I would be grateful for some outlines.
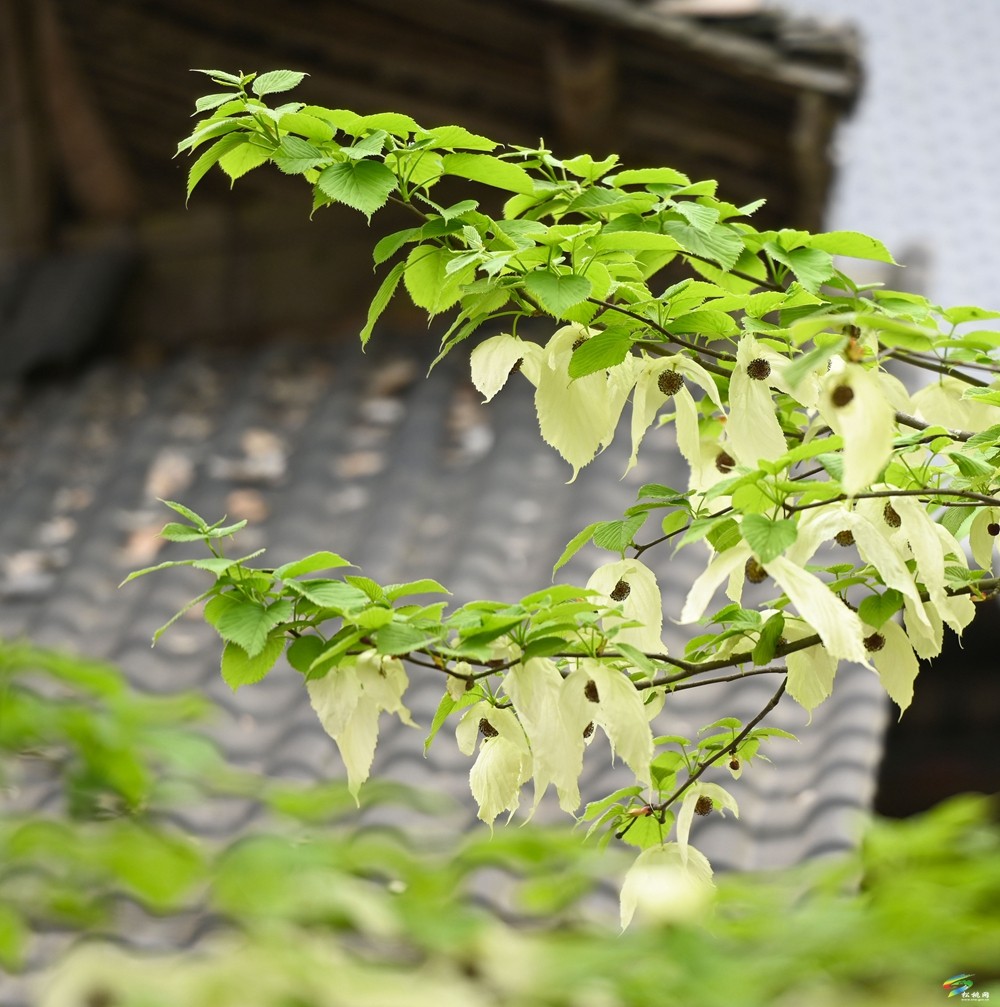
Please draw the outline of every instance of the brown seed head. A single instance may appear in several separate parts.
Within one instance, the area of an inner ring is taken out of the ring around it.
[[[764,380],[769,377],[771,370],[771,365],[765,358],[756,358],[748,364],[746,370],[747,374],[751,379],[758,380]]]
[[[750,582],[755,584],[762,583],[768,577],[766,569],[754,558],[752,557],[747,560],[745,567],[745,576]]]
[[[586,337],[581,336],[576,339],[572,345],[572,350],[575,351],[580,347],[587,341]]]
[[[853,533],[850,529],[844,529],[835,535],[834,539],[837,544],[843,547],[847,547],[853,545],[855,541]]]
[[[657,383],[659,390],[665,395],[670,397],[677,393],[683,387],[684,381],[682,375],[675,371],[671,370],[666,370],[659,375]]]
[[[479,729],[483,736],[487,738],[492,738],[498,736],[499,733],[488,720],[488,719],[484,717],[479,722]]]
[[[992,522],[987,525],[987,531],[990,536],[997,537],[1000,533],[1000,523]]]
[[[585,686],[584,691],[585,698],[590,702],[595,704],[599,702],[599,695],[596,683],[592,679],[588,679]]]
[[[846,383],[841,384],[834,388],[831,394],[831,400],[834,407],[838,408],[842,408],[846,406],[852,401],[855,396],[854,390]]]
[[[623,601],[631,594],[631,588],[627,581],[620,579],[616,584],[610,593],[611,600],[617,601]]]
[[[590,738],[594,733],[595,727],[593,722],[591,720],[586,726],[583,731],[583,738],[586,739]]]
[[[524,361],[523,357],[517,359],[510,369],[508,376],[512,375],[515,373],[520,372]]]
[[[863,640],[864,647],[869,652],[877,652],[883,649],[885,645],[885,638],[881,633],[875,632]]]
[[[728,764],[730,769],[734,771],[739,770],[741,766],[740,760],[736,757],[733,757]]]
[[[735,459],[726,452],[722,451],[717,456],[715,460],[715,465],[718,471],[725,474],[731,471],[736,465]]]
[[[706,816],[712,813],[714,807],[712,799],[706,795],[700,795],[696,803],[694,810],[697,815]]]
[[[890,502],[887,502],[883,511],[884,520],[891,528],[896,529],[901,526],[901,518]]]

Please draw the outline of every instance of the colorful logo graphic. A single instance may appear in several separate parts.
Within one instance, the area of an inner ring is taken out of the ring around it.
[[[972,977],[974,974],[965,973],[956,975],[946,980],[942,985],[944,989],[948,990],[948,998],[963,995],[973,986]]]

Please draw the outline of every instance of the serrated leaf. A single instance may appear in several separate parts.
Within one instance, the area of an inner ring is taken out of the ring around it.
[[[196,113],[200,113],[214,109],[233,99],[235,96],[234,92],[228,91],[229,92],[217,93],[199,97],[196,101],[195,105]]]
[[[244,134],[240,133],[229,133],[221,138],[198,157],[189,170],[187,184],[186,196],[188,200],[194,189],[210,168],[218,162],[226,153],[245,141]]]
[[[875,629],[879,628],[903,608],[903,596],[899,591],[890,588],[881,594],[873,594],[863,599],[858,608],[858,613],[863,622]]]
[[[444,247],[418,244],[410,253],[405,263],[404,283],[413,303],[433,316],[446,310],[456,303],[461,295],[461,287],[474,276],[474,267],[470,265],[451,273],[448,268],[454,254]]]
[[[831,254],[854,258],[879,261],[894,265],[898,265],[882,242],[863,233],[854,231],[835,231],[820,234],[810,235],[805,242],[808,247],[819,249]]]
[[[277,632],[265,638],[257,653],[251,656],[240,646],[233,642],[227,642],[223,651],[221,662],[221,673],[225,682],[235,691],[241,686],[256,683],[263,679],[274,666],[284,649],[285,640],[283,633]]]
[[[278,580],[285,580],[322,570],[353,566],[350,562],[338,555],[329,551],[319,551],[303,558],[282,565],[274,570],[274,578]]]
[[[362,346],[366,345],[370,338],[375,324],[386,308],[406,270],[407,266],[406,262],[399,262],[392,269],[380,285],[369,307],[366,323],[360,333],[360,338]]]
[[[818,345],[811,350],[795,358],[784,370],[784,379],[792,389],[796,388],[805,377],[814,370],[823,370],[827,362],[843,350],[848,344],[849,340],[846,335],[824,345]]]
[[[373,261],[376,266],[390,258],[408,242],[419,239],[422,233],[422,228],[416,227],[397,231],[386,236],[377,242],[373,251]]]
[[[357,160],[337,163],[329,166],[320,173],[316,185],[325,195],[365,214],[369,221],[372,214],[385,204],[390,193],[397,188],[397,180],[392,171],[379,161],[371,160]]]
[[[567,545],[553,568],[552,574],[553,578],[560,568],[566,564],[581,548],[591,541],[595,529],[599,526],[600,522],[593,522],[573,537]]]
[[[251,134],[244,133],[241,137],[243,142],[236,145],[219,159],[219,166],[233,182],[270,159],[273,149],[263,145]]]
[[[674,169],[661,167],[659,168],[627,169],[605,179],[616,187],[633,184],[645,185],[649,184],[664,185],[678,185],[685,186],[690,184],[689,177]]]
[[[382,601],[385,597],[385,593],[382,587],[372,579],[365,576],[347,575],[343,578],[347,583],[355,587],[364,592],[369,599],[373,601]]]
[[[238,644],[251,659],[261,653],[268,639],[269,633],[276,624],[291,617],[292,605],[286,600],[280,600],[267,607],[244,599],[237,600],[227,596],[222,596],[230,599],[214,625],[225,641]]]
[[[564,313],[574,306],[586,300],[592,289],[590,280],[585,277],[574,274],[559,274],[546,270],[538,270],[526,275],[523,284],[528,293],[541,303],[542,307],[556,317],[563,317]]]
[[[384,597],[389,601],[393,601],[401,597],[412,595],[434,593],[451,595],[449,591],[436,580],[427,578],[401,584],[387,585],[384,589]]]
[[[309,672],[317,658],[323,653],[326,644],[320,637],[312,635],[303,635],[294,640],[289,647],[287,653],[287,659],[292,668],[305,675]]]
[[[784,616],[780,613],[776,613],[768,618],[761,630],[758,641],[753,650],[752,655],[754,664],[758,666],[766,665],[774,658],[778,644],[784,629]],[[739,726],[738,720],[735,726]]]
[[[349,611],[367,605],[370,600],[364,592],[340,580],[317,579],[304,581],[291,580],[286,582],[286,587],[321,608]]]
[[[198,68],[192,68],[190,72],[196,72],[204,74],[221,82],[229,83],[237,87],[241,86],[244,79],[239,75],[234,74],[219,70]]]
[[[458,176],[469,180],[483,183],[493,187],[520,194],[530,195],[534,194],[534,183],[530,175],[519,166],[487,154],[465,153],[454,153],[443,156],[443,169],[445,174]]]
[[[186,518],[194,525],[204,530],[208,529],[208,523],[198,514],[183,504],[173,501],[158,498],[159,502]]]
[[[638,785],[631,785],[619,789],[604,798],[587,804],[581,816],[581,820],[586,821],[602,814],[614,805],[624,802],[626,798],[642,795],[643,788]]]
[[[434,632],[400,621],[395,621],[379,629],[375,635],[377,652],[384,655],[402,655],[420,649],[440,639],[444,631]]]
[[[204,541],[209,535],[209,531],[174,522],[169,522],[160,530],[160,537],[172,542],[183,542]]]
[[[252,90],[258,97],[290,90],[297,86],[307,74],[288,70],[278,70],[261,74],[252,83]]]
[[[792,519],[773,520],[761,514],[746,514],[742,519],[740,527],[742,535],[760,562],[767,563],[784,553],[786,549],[794,543],[797,537],[797,525]]]
[[[602,370],[616,366],[625,360],[632,345],[631,331],[623,327],[611,327],[586,340],[573,353],[569,363],[568,372],[570,377],[575,379]]]
[[[834,276],[835,270],[830,253],[818,248],[798,248],[788,251],[782,248],[774,242],[767,242],[763,249],[776,261],[790,268],[802,286],[811,293],[816,294],[824,283]]]
[[[716,262],[726,271],[734,267],[744,247],[744,242],[739,233],[726,225],[718,224],[706,232],[698,229],[689,224],[676,221],[666,221],[663,229],[680,244],[683,249]]]
[[[644,524],[649,514],[641,513],[622,520],[599,522],[594,529],[593,536],[594,544],[603,549],[614,552],[623,553],[632,542],[635,534]]]

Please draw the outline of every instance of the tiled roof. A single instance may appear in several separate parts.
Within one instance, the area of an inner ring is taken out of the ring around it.
[[[262,683],[233,695],[218,676],[219,640],[198,618],[183,618],[151,649],[152,632],[206,585],[194,570],[171,571],[115,588],[130,570],[180,553],[155,537],[165,518],[156,496],[179,498],[207,516],[251,517],[237,544],[244,552],[265,544],[275,565],[323,547],[338,551],[382,583],[434,576],[454,590],[456,603],[478,597],[516,598],[549,582],[552,563],[569,537],[588,522],[622,513],[642,481],[682,482],[682,472],[666,435],[649,436],[645,460],[621,482],[628,449],[616,444],[567,487],[568,468],[538,437],[528,385],[508,388],[488,407],[481,406],[458,361],[448,361],[425,382],[421,376],[427,357],[384,342],[365,358],[352,347],[287,346],[255,352],[187,356],[150,370],[107,361],[72,379],[24,390],[7,398],[3,427],[0,632],[118,662],[144,692],[205,689],[222,708],[216,736],[235,762],[283,777],[317,779],[342,773],[335,747],[318,726],[297,673],[280,667]],[[705,823],[703,842],[721,868],[775,867],[850,845],[856,813],[870,805],[885,712],[874,675],[848,668],[807,730],[803,712],[785,698],[773,722],[800,733],[803,740],[773,745],[774,765],[757,764],[737,783],[743,818]],[[461,796],[471,822],[475,809],[467,790],[468,763],[445,730],[423,761],[417,732],[386,727],[375,771]],[[662,730],[682,734],[723,715],[751,716],[775,683],[753,680],[678,694],[667,703]],[[705,561],[696,548],[655,558],[669,616],[679,611],[683,590]],[[620,773],[595,743],[587,761],[585,789],[590,798],[612,790]],[[428,725],[440,696],[440,681],[422,678],[414,669],[408,699],[416,721]],[[582,583],[607,553],[583,551],[563,572],[568,581]],[[197,826],[221,835],[245,827],[247,811],[233,804],[232,815]],[[682,637],[671,627],[667,636],[676,649]]]

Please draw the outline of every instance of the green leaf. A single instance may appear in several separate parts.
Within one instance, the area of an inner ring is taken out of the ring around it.
[[[196,72],[204,74],[214,79],[220,83],[228,83],[236,87],[240,87],[245,79],[239,75],[212,69],[192,68],[191,72]]]
[[[824,345],[818,345],[811,350],[797,357],[785,368],[784,378],[793,389],[812,371],[823,368],[829,359],[841,352],[847,345],[849,341],[848,336],[842,336]]]
[[[595,530],[600,524],[600,522],[594,522],[586,527],[570,540],[553,568],[552,574],[553,578],[560,568],[564,566],[581,548],[591,541]]]
[[[0,965],[6,972],[15,973],[21,970],[32,935],[31,930],[18,912],[10,905],[0,904]]]
[[[169,521],[160,531],[160,537],[172,542],[183,542],[204,541],[210,536],[208,531]]]
[[[417,245],[406,259],[404,282],[413,303],[427,311],[432,316],[442,312],[454,305],[461,295],[461,287],[473,277],[474,269],[471,265],[450,274],[448,269],[453,253],[444,247],[425,245]]]
[[[525,275],[524,288],[541,304],[543,308],[557,318],[562,317],[567,310],[584,301],[591,293],[591,283],[586,277],[573,274],[559,274],[546,270],[538,270]]]
[[[233,99],[235,95],[231,90],[227,92],[218,93],[202,96],[197,99],[195,104],[196,112],[200,113],[214,109]]]
[[[407,243],[419,239],[422,234],[422,228],[416,227],[397,231],[386,236],[377,243],[373,251],[373,261],[376,266],[390,258]]]
[[[230,179],[234,182],[245,174],[269,160],[273,152],[273,148],[265,146],[249,134],[243,134],[245,139],[243,144],[237,146],[223,155],[219,161],[219,166]]]
[[[397,186],[397,180],[392,171],[380,162],[373,160],[355,160],[330,165],[320,173],[316,184],[323,193],[331,198],[363,213],[370,220],[372,214],[385,204],[389,195]]]
[[[212,166],[216,164],[228,151],[245,142],[245,135],[242,131],[238,133],[230,133],[222,137],[214,144],[201,154],[189,169],[186,194],[188,201],[196,186]]]
[[[282,92],[290,90],[297,86],[305,77],[306,73],[287,70],[278,70],[262,74],[255,79],[252,85],[252,90],[259,98],[269,94]]]
[[[687,251],[706,258],[718,263],[725,270],[733,269],[744,247],[744,242],[739,233],[727,225],[719,224],[706,233],[689,224],[676,221],[666,221],[663,226],[665,231],[675,239]]]
[[[647,520],[648,514],[640,513],[622,520],[599,522],[594,529],[593,536],[594,544],[603,549],[614,552],[623,553],[628,546],[632,544],[634,536]]]
[[[483,698],[483,694],[480,688],[474,687],[469,689],[456,701],[448,692],[444,693],[435,713],[427,736],[424,742],[423,748],[425,757],[433,741],[450,714],[456,710],[466,708],[474,704]]]
[[[322,150],[307,141],[291,135],[285,135],[282,140],[281,145],[272,155],[276,166],[283,172],[287,174],[300,174],[330,159]]]
[[[380,602],[384,600],[385,596],[383,588],[372,579],[366,576],[352,575],[347,575],[343,578],[347,583],[363,592],[370,601]]]
[[[633,231],[621,230],[612,231],[605,229],[593,239],[594,247],[601,250],[649,251],[670,252],[679,251],[681,247],[677,240],[669,235],[656,232]]]
[[[1000,311],[989,310],[976,306],[954,306],[942,312],[943,316],[954,325],[962,324],[966,322],[994,319],[1000,318]]]
[[[758,641],[753,650],[752,655],[754,664],[758,666],[766,665],[774,658],[778,644],[784,629],[784,616],[780,613],[774,613],[765,623],[761,630]],[[737,721],[735,727],[739,727],[741,722]]]
[[[859,616],[863,622],[875,629],[879,628],[903,607],[903,595],[899,591],[890,588],[881,594],[874,594],[863,599],[859,606],[858,611]]]
[[[274,570],[274,578],[278,580],[285,580],[322,570],[339,568],[353,565],[342,557],[329,551],[318,551],[304,558],[284,564]]]
[[[276,632],[266,638],[256,654],[251,656],[240,646],[233,642],[227,642],[222,654],[221,665],[221,673],[225,682],[235,691],[241,686],[256,683],[263,679],[274,666],[284,649],[285,640],[283,632]]]
[[[469,180],[483,183],[503,190],[531,196],[534,192],[534,183],[530,175],[521,167],[487,154],[453,153],[443,156],[443,169],[445,174],[458,176]]]
[[[375,634],[376,646],[379,653],[386,655],[402,655],[420,649],[440,639],[444,630],[432,631],[401,621],[395,621],[379,629]]]
[[[401,584],[387,585],[384,589],[384,597],[390,602],[402,597],[411,595],[432,593],[447,594],[452,593],[435,580],[427,578]]]
[[[367,605],[370,600],[364,592],[340,580],[317,579],[304,581],[287,581],[285,586],[314,604],[321,608],[345,611],[359,608]]]
[[[360,333],[361,345],[365,346],[371,337],[374,325],[385,310],[407,268],[407,262],[399,262],[392,269],[382,282],[373,298],[368,310],[366,323]]]
[[[285,113],[279,121],[279,128],[283,131],[299,134],[309,140],[320,142],[326,142],[332,139],[335,134],[333,126],[327,122],[315,116],[299,111]],[[289,139],[286,135],[283,139],[283,145]]]
[[[568,366],[569,376],[575,379],[605,369],[616,366],[625,360],[632,345],[631,331],[623,327],[610,327],[582,343],[573,353]]]
[[[627,798],[640,796],[644,788],[638,785],[630,785],[617,790],[604,798],[587,804],[581,816],[581,820],[586,821],[599,816],[613,805],[623,802]]]
[[[633,184],[644,185],[648,184],[685,186],[690,184],[689,177],[674,169],[663,167],[659,168],[630,169],[617,173],[613,176],[609,176],[606,180],[616,187]]]
[[[966,453],[954,451],[949,454],[949,458],[955,463],[961,475],[970,479],[977,480],[992,479],[996,473],[996,468]]]
[[[742,535],[757,557],[764,564],[783,554],[786,549],[795,542],[797,535],[797,524],[791,519],[773,520],[761,514],[747,514],[742,518],[741,527]]]
[[[767,242],[763,249],[776,261],[790,268],[802,286],[811,293],[816,294],[823,283],[832,278],[835,271],[830,253],[818,248],[798,248],[787,251],[774,242]]]
[[[448,125],[434,128],[426,131],[425,135],[434,141],[434,146],[441,149],[450,149],[459,148],[484,151],[490,151],[499,146],[496,142],[480,135],[472,133],[463,127],[455,125]]]
[[[320,637],[312,635],[305,635],[299,637],[292,642],[287,651],[287,658],[291,667],[303,674],[307,674],[316,660],[324,650],[326,644]]]
[[[208,524],[202,517],[192,510],[184,505],[177,502],[157,498],[164,504],[182,516],[186,518],[194,525],[203,530],[208,530]]]
[[[248,600],[234,600],[229,595],[230,599],[215,625],[219,633],[226,641],[238,644],[251,659],[261,653],[267,642],[269,633],[275,625],[290,618],[292,614],[292,604],[286,600],[280,600],[267,607]]]
[[[821,250],[831,254],[854,258],[879,261],[894,265],[898,265],[882,242],[863,233],[852,231],[835,231],[820,234],[810,235],[804,243],[809,247]]]

